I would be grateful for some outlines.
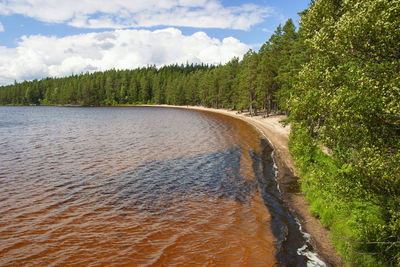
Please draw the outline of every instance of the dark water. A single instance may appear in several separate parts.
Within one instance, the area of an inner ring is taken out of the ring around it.
[[[164,265],[257,266],[286,265],[305,266],[307,261],[300,249],[305,243],[304,237],[282,203],[274,176],[276,171],[271,157],[272,150],[255,129],[238,120],[225,116],[194,111],[159,108],[73,108],[51,107],[0,107],[0,266],[25,265],[60,265],[111,266]]]

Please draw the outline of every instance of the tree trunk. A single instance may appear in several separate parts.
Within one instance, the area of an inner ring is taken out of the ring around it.
[[[252,93],[250,93],[250,105],[249,110],[251,118],[253,115],[253,100]]]

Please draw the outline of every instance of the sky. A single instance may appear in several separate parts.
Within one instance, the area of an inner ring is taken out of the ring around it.
[[[5,85],[26,80],[40,79],[48,77],[62,77],[76,74],[113,69],[131,69],[151,65],[162,66],[172,64],[200,63],[209,64],[224,64],[234,57],[241,57],[250,49],[257,51],[269,38],[280,24],[284,24],[287,19],[292,18],[296,25],[299,18],[298,14],[309,6],[309,0],[252,0],[248,1],[232,0],[70,0],[0,0],[0,85]]]

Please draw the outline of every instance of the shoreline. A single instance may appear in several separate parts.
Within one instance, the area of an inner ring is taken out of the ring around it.
[[[144,105],[147,106],[173,108],[193,110],[204,111],[222,114],[242,120],[256,128],[267,140],[271,145],[275,152],[274,159],[278,169],[278,174],[276,178],[281,192],[282,198],[292,214],[300,224],[303,231],[311,235],[309,242],[312,246],[320,258],[325,262],[327,266],[343,266],[344,262],[338,254],[336,249],[331,242],[329,230],[323,226],[319,219],[310,213],[310,206],[306,199],[305,195],[301,191],[298,182],[298,178],[295,174],[295,163],[290,154],[288,145],[290,130],[290,125],[283,127],[279,121],[287,117],[284,115],[276,115],[265,118],[259,115],[251,117],[243,113],[239,114],[235,111],[223,109],[216,109],[197,106],[154,105]]]

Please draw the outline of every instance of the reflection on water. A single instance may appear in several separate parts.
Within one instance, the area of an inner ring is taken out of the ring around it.
[[[44,107],[0,107],[0,187],[0,265],[164,265],[234,265],[263,266],[295,264],[305,265],[304,257],[296,254],[304,241],[282,203],[275,182],[271,150],[255,130],[240,121],[225,116],[192,111],[157,108],[66,108]]]

